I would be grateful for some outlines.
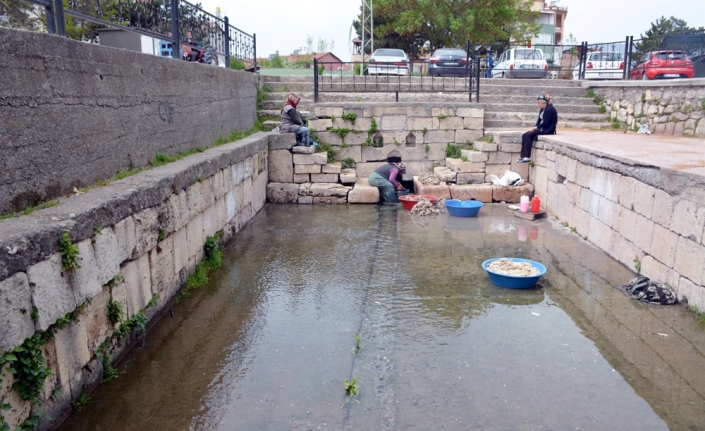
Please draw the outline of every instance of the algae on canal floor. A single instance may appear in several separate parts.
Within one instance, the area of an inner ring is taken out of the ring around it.
[[[651,306],[632,300],[615,288],[634,276],[630,271],[555,222],[515,220],[502,205],[486,205],[476,220],[447,216],[415,217],[400,208],[365,206],[317,206],[267,205],[236,237],[225,253],[224,266],[213,274],[210,284],[180,302],[148,333],[146,346],[133,351],[119,366],[120,379],[101,385],[93,394],[91,403],[64,423],[61,430],[388,430],[468,429],[497,430],[581,429],[586,430],[688,430],[705,428],[705,330],[684,306]],[[479,266],[485,259],[504,256],[523,257],[542,262],[549,269],[540,288],[518,291],[494,287]],[[344,381],[357,377],[358,402],[347,402]],[[354,355],[355,333],[360,335],[359,351]]]

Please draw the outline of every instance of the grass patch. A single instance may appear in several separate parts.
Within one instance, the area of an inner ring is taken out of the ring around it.
[[[461,148],[458,146],[448,143],[447,142],[447,146],[445,150],[446,154],[446,157],[451,158],[461,158]]]
[[[692,305],[688,308],[694,313],[701,324],[705,324],[705,311],[701,311],[696,305]]]
[[[587,92],[587,93],[586,97],[590,98],[594,98],[597,96],[592,88],[589,88]]]
[[[343,114],[341,118],[344,120],[351,122],[354,126],[356,120],[357,114],[354,112],[349,112],[351,113]]]
[[[494,143],[494,138],[493,134],[489,134],[484,136],[477,140],[490,143]]]
[[[603,105],[600,105],[598,112],[602,114],[606,113],[607,111],[606,107],[603,103]]]

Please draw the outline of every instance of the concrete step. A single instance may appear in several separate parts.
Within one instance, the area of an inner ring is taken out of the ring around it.
[[[395,93],[361,93],[347,92],[345,93],[323,93],[319,95],[319,103],[332,102],[395,102]],[[443,101],[462,102],[467,102],[468,98],[467,94],[463,93],[399,93],[399,102],[439,102]],[[568,105],[595,106],[593,99],[580,96],[553,96],[555,105]],[[517,96],[502,94],[481,94],[481,101],[486,104],[495,103],[517,103]],[[264,94],[264,101],[273,101],[282,105],[286,99],[288,93],[280,92],[269,92]],[[303,102],[312,102],[314,97],[313,92],[305,92],[297,93]]]
[[[258,111],[258,116],[261,117],[275,117],[279,118],[281,114],[281,108],[277,108],[279,109],[262,109]],[[309,114],[309,111],[305,110],[301,110],[299,111],[302,117],[307,118],[308,118]]]
[[[473,106],[485,109],[485,112],[523,112],[535,114],[538,110],[536,103],[473,103]],[[562,113],[571,113],[598,114],[599,107],[591,103],[590,105],[583,104],[577,105],[567,104],[571,101],[564,103],[555,103],[556,108]],[[280,110],[283,106],[282,100],[265,100],[260,103],[261,109],[268,110]],[[422,102],[435,102],[439,101],[462,102],[468,102],[460,99],[454,100],[445,99],[439,100],[428,97],[415,101]],[[299,103],[298,108],[302,110],[310,110],[313,101],[302,99]],[[351,103],[351,101],[340,101],[341,104]],[[321,102],[331,102],[327,100],[321,100]],[[393,102],[394,100],[384,101],[387,102]],[[373,100],[363,100],[369,102]],[[381,102],[383,100],[374,100]]]
[[[501,120],[514,121],[528,121],[533,124],[537,121],[537,112],[486,112],[484,113],[485,127],[490,127],[486,124],[488,120],[503,121]],[[558,113],[559,121],[572,121],[595,122],[608,122],[608,116],[605,114],[598,114],[566,113],[559,111]]]
[[[410,76],[398,77],[394,75],[370,75],[366,76],[338,75],[326,75],[319,77],[319,84],[334,82],[361,82],[365,80],[371,81],[375,80],[379,81],[388,80],[399,80],[416,83],[422,82],[426,83],[443,81],[448,82],[455,81],[460,82],[467,81],[467,78],[459,77],[441,77],[419,76]],[[542,87],[567,86],[580,87],[580,81],[545,79],[498,79],[480,78],[481,86],[500,82],[504,85]],[[313,76],[273,76],[261,75],[262,81],[269,84],[278,83],[313,83]]]
[[[484,131],[485,135],[501,131],[522,131],[527,130],[535,125],[535,121],[519,121],[497,120],[485,120],[485,127]],[[574,129],[588,129],[593,130],[612,129],[611,123],[607,122],[593,122],[571,121],[558,121],[557,130],[559,134],[561,129],[565,128]]]

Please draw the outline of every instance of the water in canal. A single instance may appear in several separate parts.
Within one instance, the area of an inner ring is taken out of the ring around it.
[[[545,430],[705,430],[705,330],[684,306],[651,306],[630,299],[613,286],[625,283],[634,274],[555,222],[514,220],[503,205],[486,205],[476,219],[455,218],[446,214],[421,218],[401,209],[371,206],[267,205],[234,239],[227,249],[223,267],[212,275],[210,284],[179,303],[148,333],[145,346],[134,350],[118,367],[124,374],[117,380],[101,385],[93,394],[89,405],[66,421],[61,430]],[[549,268],[541,287],[520,292],[493,286],[479,266],[485,259],[504,256],[526,257],[542,262]],[[345,395],[344,380],[357,377],[359,395],[351,401]],[[360,352],[353,354],[356,333],[360,338]]]

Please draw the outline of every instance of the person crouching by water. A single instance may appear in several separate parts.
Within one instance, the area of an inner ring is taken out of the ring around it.
[[[382,197],[384,202],[395,203],[399,203],[398,195],[403,194],[404,188],[400,182],[401,176],[406,173],[406,167],[402,162],[401,156],[390,154],[387,158],[388,163],[375,170],[368,178],[369,184],[378,188]]]
[[[280,129],[281,133],[290,133],[292,132],[296,134],[297,145],[304,146],[308,146],[312,145],[317,146],[317,144],[311,140],[309,128],[306,127],[303,122],[300,114],[296,108],[300,100],[300,98],[294,93],[289,93],[287,96],[287,100],[281,112],[281,122]]]
[[[551,97],[547,94],[537,96],[537,104],[540,110],[538,119],[536,123],[535,127],[526,132],[522,136],[522,144],[521,157],[518,162],[523,163],[530,162],[531,153],[533,142],[538,135],[555,134],[558,117],[557,112],[551,102]]]

